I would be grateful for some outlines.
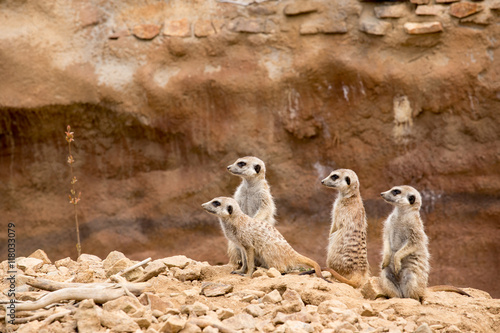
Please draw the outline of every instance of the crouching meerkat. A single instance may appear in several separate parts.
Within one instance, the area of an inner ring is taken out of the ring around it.
[[[314,268],[317,276],[323,279],[320,266],[315,261],[296,252],[288,243],[277,229],[269,223],[254,219],[243,213],[239,205],[235,199],[226,197],[219,197],[201,205],[207,212],[218,217],[221,223],[222,230],[227,238],[232,241],[242,254],[242,268],[232,273],[251,276],[255,268],[254,261],[255,256],[259,256],[268,267],[274,267],[283,274],[302,265],[304,265]]]
[[[338,195],[333,205],[331,216],[331,227],[329,233],[329,241],[327,251],[327,258],[326,263],[327,267],[333,269],[345,278],[350,281],[350,285],[357,288],[363,285],[367,280],[369,276],[369,264],[367,258],[367,245],[366,241],[367,229],[367,224],[366,215],[360,192],[360,184],[357,176],[354,171],[347,169],[339,169],[331,172],[329,176],[321,181],[324,186],[338,190]]]
[[[383,199],[395,207],[384,223],[382,260],[380,282],[382,289],[389,297],[410,298],[422,301],[427,289],[431,291],[451,291],[471,296],[459,288],[444,285],[427,288],[428,277],[430,269],[429,261],[430,255],[428,249],[428,238],[424,230],[424,226],[420,216],[420,209],[422,202],[420,193],[414,188],[410,186],[397,186],[388,191],[381,193]]]
[[[233,164],[229,165],[226,169],[232,174],[241,177],[242,181],[238,187],[233,197],[239,205],[243,213],[257,220],[265,222],[275,226],[275,219],[276,209],[274,201],[270,191],[270,188],[265,177],[266,171],[265,163],[257,157],[247,156],[236,160]],[[229,239],[228,248],[229,263],[234,266],[238,266],[238,262],[241,261],[241,255],[237,247]],[[259,258],[257,258],[257,264],[261,264]]]

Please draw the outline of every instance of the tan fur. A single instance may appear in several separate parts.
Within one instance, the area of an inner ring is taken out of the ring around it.
[[[315,268],[317,276],[322,278],[320,266],[313,260],[297,253],[288,243],[277,229],[269,223],[254,219],[243,213],[238,204],[233,198],[224,197],[220,197],[203,204],[202,207],[208,212],[219,217],[225,236],[234,243],[236,247],[242,251],[242,269],[232,273],[244,274],[250,277],[253,272],[255,267],[253,258],[258,255],[268,267],[274,267],[280,272],[284,273],[303,265]]]
[[[270,188],[265,177],[266,169],[264,162],[256,157],[250,156],[240,158],[226,168],[232,174],[241,177],[242,181],[235,192],[234,197],[243,212],[253,218],[260,221],[266,222],[275,226],[275,219],[276,209],[274,201],[270,191]],[[241,260],[241,255],[238,250],[236,245],[231,243],[233,242],[228,240],[228,249],[229,263],[236,267]],[[257,265],[262,265],[262,261],[257,256],[256,261]]]
[[[332,220],[329,236],[329,242],[327,250],[327,267],[333,269],[350,282],[344,282],[356,287],[360,287],[366,282],[369,276],[369,267],[367,256],[366,232],[367,227],[366,214],[359,190],[359,181],[355,172],[348,169],[339,169],[334,171],[326,178],[322,182],[323,185],[338,190],[339,194],[333,205],[332,214],[331,212]]]

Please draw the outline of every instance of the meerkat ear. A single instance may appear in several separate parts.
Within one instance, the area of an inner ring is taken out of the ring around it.
[[[231,216],[233,212],[233,208],[230,204],[227,208],[227,209],[228,212]]]
[[[351,181],[350,183],[350,178],[348,177],[346,177],[345,180],[348,186],[349,184],[350,186]]]
[[[259,174],[260,170],[261,170],[261,166],[257,164],[257,165],[254,166],[254,168],[257,174]]]
[[[415,197],[414,195],[410,195],[408,198],[410,204],[413,205],[415,202]]]

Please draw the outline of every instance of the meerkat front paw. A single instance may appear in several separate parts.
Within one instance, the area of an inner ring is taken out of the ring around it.
[[[389,266],[390,262],[390,256],[385,256],[382,263],[382,269],[387,268],[385,267]]]
[[[401,261],[398,260],[397,262],[395,259],[394,266],[394,271],[395,275],[398,275],[400,271],[401,267]]]
[[[231,274],[237,274],[243,276],[247,275],[241,270],[234,270],[236,271],[232,271]]]

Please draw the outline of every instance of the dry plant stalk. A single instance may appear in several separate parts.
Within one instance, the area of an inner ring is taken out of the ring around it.
[[[71,172],[71,188],[69,198],[70,199],[69,204],[73,204],[74,210],[76,228],[77,238],[77,244],[76,244],[78,256],[79,258],[81,254],[81,246],[79,228],[77,209],[76,206],[81,196],[81,191],[76,197],[75,185],[77,181],[76,175],[74,177],[73,165],[75,161],[71,153],[71,142],[74,142],[74,132],[71,132],[71,128],[69,124],[67,127],[67,132],[65,132],[66,136],[66,140],[68,143],[68,147],[69,155],[67,159],[67,163],[69,164]]]

